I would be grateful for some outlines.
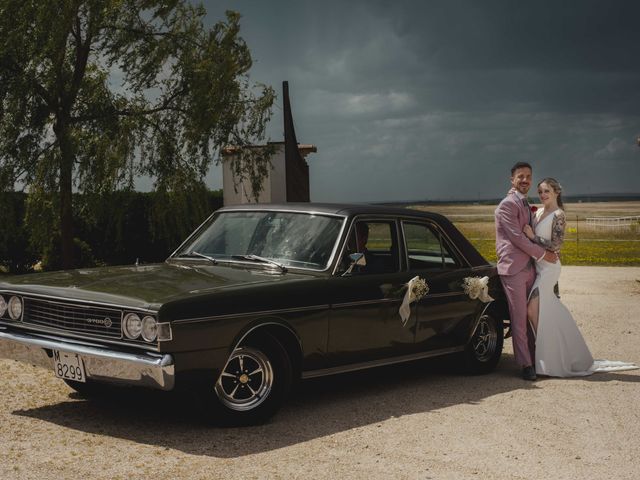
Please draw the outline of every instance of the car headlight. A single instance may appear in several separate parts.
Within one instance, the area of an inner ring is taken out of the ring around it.
[[[22,316],[23,311],[22,300],[16,296],[12,296],[8,303],[8,310],[10,318],[14,320],[20,320]]]
[[[0,317],[3,317],[5,313],[7,310],[7,304],[4,297],[1,294],[0,296]]]
[[[141,334],[143,339],[148,342],[152,342],[156,340],[157,336],[157,322],[153,317],[149,316],[145,316],[142,320]]]
[[[123,332],[127,338],[133,339],[137,339],[140,335],[142,331],[142,322],[140,318],[137,314],[133,313],[128,313],[124,318],[122,328],[123,328]]]

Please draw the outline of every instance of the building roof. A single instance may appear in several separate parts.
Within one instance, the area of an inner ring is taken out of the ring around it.
[[[310,144],[298,144],[298,149],[304,157],[310,153],[317,153],[317,146]],[[226,146],[221,149],[221,155],[232,155],[238,152],[241,147],[237,146]],[[259,145],[250,145],[243,148],[264,148],[270,145],[285,145],[284,140],[279,142],[268,142],[267,144]]]

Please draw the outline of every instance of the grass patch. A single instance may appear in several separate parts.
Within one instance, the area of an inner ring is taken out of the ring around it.
[[[640,266],[640,237],[635,231],[620,231],[615,234],[585,229],[577,230],[574,228],[567,231],[561,253],[561,260],[564,265],[624,266]],[[461,231],[489,262],[497,262],[495,250],[495,228],[492,222],[456,222],[456,225]]]
[[[602,241],[580,240],[579,242],[573,241],[566,241],[563,246],[561,254],[561,260],[563,264],[570,265],[588,265],[611,266],[640,266],[640,242],[636,241]]]
[[[586,240],[581,242],[569,241],[564,243],[561,254],[561,261],[563,265],[608,266],[640,266],[640,242],[626,241],[607,242]],[[491,239],[474,239],[470,241],[488,261],[493,262],[497,261],[495,250],[495,240]]]

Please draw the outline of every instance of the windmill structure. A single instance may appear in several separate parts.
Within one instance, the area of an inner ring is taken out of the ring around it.
[[[249,148],[268,149],[273,152],[270,157],[271,167],[268,174],[262,181],[262,187],[256,202],[250,182],[246,180],[241,181],[234,177],[230,164],[234,155],[238,155],[238,148],[231,146],[222,150],[223,177],[223,199],[225,205],[258,203],[310,202],[309,166],[306,160],[307,155],[317,152],[316,146],[311,144],[299,144],[296,137],[287,81],[283,81],[284,142],[270,142],[266,145],[256,145]]]

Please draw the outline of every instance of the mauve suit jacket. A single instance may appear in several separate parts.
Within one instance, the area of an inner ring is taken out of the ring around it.
[[[543,256],[545,252],[544,248],[528,239],[523,232],[524,226],[530,223],[530,211],[516,194],[512,193],[503,199],[495,211],[496,239],[496,251],[498,259],[497,267],[499,275],[515,275],[526,267],[532,257],[537,259]]]

